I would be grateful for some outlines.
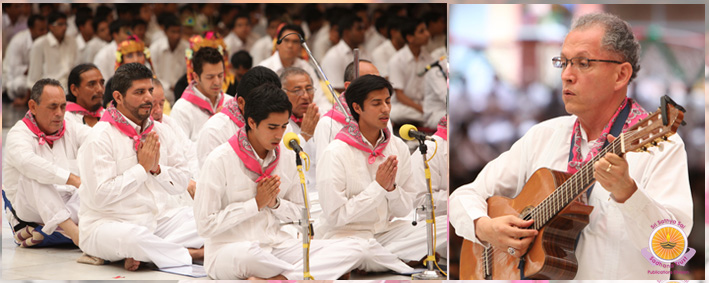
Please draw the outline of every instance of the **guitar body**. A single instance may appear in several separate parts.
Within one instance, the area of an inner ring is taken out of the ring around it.
[[[525,256],[524,274],[525,278],[546,280],[550,279],[561,280],[574,279],[578,266],[574,252],[576,240],[584,227],[588,224],[589,216],[594,207],[573,201],[539,230],[539,234],[535,238]],[[518,196],[513,199],[497,196],[490,197],[487,201],[489,218],[493,218],[508,215],[523,215],[535,207],[545,199],[558,187],[572,175],[570,174],[545,168],[541,168],[532,175]],[[462,247],[461,256],[461,280],[479,280],[483,279],[504,280],[520,280],[519,259],[508,254],[507,249],[503,250],[493,247],[489,251],[491,278],[485,276],[483,257],[485,249],[482,245],[465,240]]]

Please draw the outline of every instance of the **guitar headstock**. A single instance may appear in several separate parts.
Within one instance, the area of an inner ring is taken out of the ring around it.
[[[671,135],[675,134],[680,125],[684,125],[683,117],[686,110],[681,106],[677,104],[665,95],[662,99],[661,107],[649,116],[634,125],[625,133],[624,142],[624,152],[639,151],[645,151],[650,147],[655,146],[659,143],[667,140]]]

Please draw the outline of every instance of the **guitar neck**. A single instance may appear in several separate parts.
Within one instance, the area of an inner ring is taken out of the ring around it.
[[[574,174],[560,186],[534,209],[530,216],[535,220],[533,227],[537,230],[541,229],[544,225],[575,199],[585,192],[588,187],[595,182],[593,164],[608,153],[613,153],[622,157],[625,153],[625,133],[622,133],[617,139],[610,143],[595,156],[584,165],[579,171]]]

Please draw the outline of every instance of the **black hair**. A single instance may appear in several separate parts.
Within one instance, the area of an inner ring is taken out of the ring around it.
[[[401,32],[402,36],[407,43],[408,43],[407,36],[411,35],[411,36],[415,35],[416,30],[419,25],[423,23],[425,24],[425,22],[421,19],[415,19],[407,18],[402,21],[401,28]]]
[[[282,27],[278,33],[276,38],[277,40],[281,38],[284,34],[286,30],[289,30],[297,32],[301,37],[301,38],[305,39],[304,31],[303,30],[300,26],[292,24],[287,24],[283,28]]]
[[[90,8],[82,6],[78,8],[76,13],[75,20],[75,24],[77,28],[78,28],[86,24],[86,22],[92,20],[93,18],[92,14],[92,10]]]
[[[38,104],[40,104],[41,95],[42,95],[44,88],[48,85],[57,87],[63,89],[63,88],[60,82],[54,79],[50,78],[44,78],[39,80],[33,85],[31,90],[30,99],[35,101]]]
[[[84,64],[80,64],[74,67],[70,72],[68,76],[66,100],[72,102],[76,102],[77,98],[70,89],[72,85],[80,86],[81,82],[81,74],[93,69],[99,69],[94,64],[90,63],[86,63]]]
[[[27,22],[28,28],[32,29],[38,20],[39,21],[45,21],[46,19],[46,18],[38,14],[33,14],[28,18]]]
[[[354,60],[346,66],[344,74],[344,82],[350,82],[355,79],[356,75],[354,70],[355,70]],[[359,62],[365,62],[370,64],[374,64],[370,61],[365,59],[360,59]]]
[[[164,27],[165,31],[166,31],[171,27],[178,26],[176,27],[181,27],[181,23],[177,15],[170,13],[162,13],[159,18],[161,18],[161,22]]]
[[[96,7],[96,11],[94,15],[95,18],[108,18],[108,15],[112,13],[113,11],[110,7],[103,5]]]
[[[139,19],[134,19],[131,23],[131,27],[132,29],[136,27],[137,26],[142,25],[147,27],[147,22],[144,21],[144,20],[137,18]]]
[[[352,28],[356,23],[360,23],[364,21],[363,20],[355,15],[351,14],[347,14],[342,17],[338,22],[338,33],[340,37],[342,37],[344,32],[344,31],[352,29]]]
[[[433,22],[435,22],[445,17],[444,16],[442,13],[435,11],[431,11],[427,12],[421,17],[424,22],[428,25]]]
[[[54,23],[60,19],[65,19],[66,21],[67,17],[66,14],[59,12],[53,12],[49,14],[48,19],[48,24],[50,25]]]
[[[125,96],[128,89],[132,86],[134,81],[138,80],[147,79],[152,79],[153,75],[152,71],[144,65],[139,63],[130,63],[121,65],[115,72],[114,76],[112,78],[112,90],[118,91],[123,96]]]
[[[401,32],[401,26],[403,25],[404,19],[400,17],[396,16],[391,16],[393,17],[389,17],[386,21],[387,31],[389,34],[389,38],[391,38],[391,31],[394,30]],[[385,17],[380,17],[383,18]]]
[[[326,10],[325,16],[326,20],[330,23],[331,26],[338,26],[339,24],[339,19],[343,17],[343,16],[348,14],[351,12],[349,10],[339,6],[335,6]]]
[[[103,108],[107,108],[109,104],[113,101],[113,89],[112,85],[113,79],[112,77],[106,81],[103,98]]]
[[[308,23],[314,22],[319,20],[323,20],[324,16],[322,12],[317,8],[317,4],[311,4],[313,3],[309,4],[306,4],[302,11],[301,12],[303,15],[304,20]]]
[[[251,69],[253,62],[253,60],[251,56],[247,51],[243,50],[236,52],[231,56],[231,57],[230,61],[231,65],[235,68],[243,67],[247,69]]]
[[[354,3],[351,9],[353,14],[355,14],[361,11],[367,11],[368,9],[366,4],[360,3]]]
[[[376,30],[378,31],[381,29],[387,28],[387,24],[389,17],[381,16],[375,20],[374,25]],[[393,17],[392,15],[391,17]]]
[[[243,18],[247,19],[247,23],[250,25],[251,24],[250,17],[249,13],[245,12],[239,12],[230,23],[227,23],[227,28],[230,30],[234,28],[238,19]]]
[[[359,114],[355,112],[353,105],[356,102],[363,110],[364,106],[364,102],[367,98],[369,93],[373,91],[386,88],[391,96],[393,92],[392,86],[385,78],[374,75],[365,75],[356,79],[350,84],[345,93],[345,97],[349,108],[353,117],[356,121],[359,121]]]
[[[264,120],[268,118],[271,113],[282,113],[287,111],[289,117],[292,113],[292,105],[285,92],[279,87],[271,83],[267,83],[254,88],[249,95],[251,98],[246,100],[243,114],[244,118],[247,122],[245,128],[247,132],[251,129],[248,123],[249,118],[253,119],[257,126]]]
[[[256,66],[251,69],[245,73],[245,74],[239,82],[237,86],[237,97],[241,97],[245,100],[249,100],[249,96],[252,90],[261,85],[268,83],[272,84],[278,87],[282,87],[281,82],[278,76],[275,72],[268,68],[261,66]]]
[[[223,56],[217,49],[210,47],[201,47],[196,53],[195,51],[192,61],[194,73],[195,71],[199,77],[203,71],[203,66],[205,63],[214,64],[222,63],[224,66],[224,60]]]
[[[110,23],[109,26],[110,33],[113,37],[113,35],[119,33],[121,28],[130,28],[131,26],[129,22],[119,19],[117,19]]]

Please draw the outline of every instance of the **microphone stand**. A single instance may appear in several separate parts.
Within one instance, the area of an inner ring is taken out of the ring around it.
[[[431,174],[426,155],[427,147],[424,139],[419,139],[419,149],[422,154],[422,156],[424,163],[426,182],[428,190],[426,194],[426,201],[419,209],[426,212],[426,223],[427,239],[428,253],[427,257],[424,261],[424,264],[427,268],[427,270],[412,275],[412,280],[445,280],[445,278],[439,271],[434,269],[435,261],[436,261],[434,252],[435,243],[433,237],[436,232],[433,226],[435,220],[433,216],[433,211],[435,208],[433,204],[431,178]]]
[[[334,100],[338,107],[341,109],[342,113],[347,113],[346,109],[339,100],[334,90],[326,76],[321,66],[317,61],[313,55],[306,42],[300,34],[296,33],[290,33],[292,34],[296,34],[299,38],[302,46],[305,50],[312,62],[315,66],[318,73],[324,80],[328,89],[333,97]],[[346,114],[346,121],[348,124],[351,120],[351,116]],[[282,37],[284,38],[291,34],[287,34]]]
[[[314,234],[312,224],[310,223],[309,202],[306,189],[305,178],[302,167],[302,161],[299,152],[296,151],[296,164],[299,177],[305,205],[301,212],[301,220],[281,223],[281,225],[296,224],[301,228],[301,232],[303,239],[303,280],[315,280],[310,273],[309,258],[309,249],[311,241],[311,238]]]

